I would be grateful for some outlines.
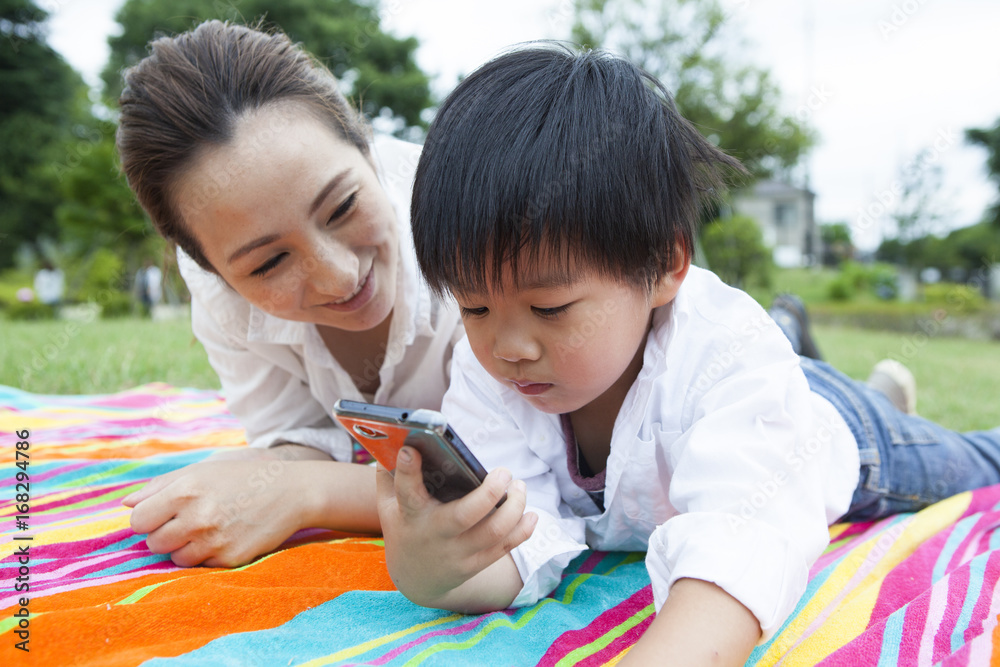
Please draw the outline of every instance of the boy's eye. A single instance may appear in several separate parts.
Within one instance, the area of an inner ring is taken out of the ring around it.
[[[561,306],[546,308],[532,307],[533,312],[542,317],[551,319],[555,319],[569,308],[571,304],[566,304]]]
[[[348,213],[355,204],[357,197],[357,193],[355,192],[350,195],[334,212],[331,216],[328,222],[334,222]]]
[[[484,307],[470,308],[464,307],[460,307],[460,311],[463,318],[468,317],[472,318],[477,317],[482,317],[488,313],[488,308]]]
[[[251,275],[255,277],[263,277],[282,262],[287,254],[288,253],[282,253],[270,259],[252,272]]]

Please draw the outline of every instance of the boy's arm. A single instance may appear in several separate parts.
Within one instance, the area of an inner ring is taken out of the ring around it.
[[[761,635],[760,625],[752,613],[741,603],[714,584],[696,579],[680,579],[673,584],[668,596],[653,622],[620,663],[621,667],[656,664],[693,666],[710,665],[731,665],[735,667],[744,665]]]
[[[406,446],[399,453],[394,477],[380,465],[376,475],[378,510],[385,538],[386,564],[394,583],[408,599],[423,606],[467,613],[482,613],[506,608],[513,602],[522,586],[521,578],[509,552],[530,536],[537,520],[535,513],[525,513],[526,487],[522,481],[511,481],[510,472],[501,468],[492,471],[481,486],[463,498],[444,504],[431,497],[424,486],[419,452]],[[506,491],[507,499],[498,509],[494,507]]]

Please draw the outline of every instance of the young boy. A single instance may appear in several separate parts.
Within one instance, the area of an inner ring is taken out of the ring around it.
[[[378,495],[388,568],[400,590],[418,604],[472,613],[531,604],[554,590],[567,563],[584,549],[645,550],[658,616],[625,659],[640,664],[743,664],[755,644],[777,631],[805,589],[809,567],[828,544],[828,524],[842,517],[867,518],[920,507],[963,489],[1000,481],[1000,431],[961,436],[894,409],[884,396],[795,351],[786,336],[752,299],[690,263],[699,213],[738,163],[708,143],[676,111],[663,86],[627,62],[604,53],[533,47],[498,57],[464,80],[440,108],[419,162],[411,213],[414,241],[422,271],[433,289],[453,293],[462,311],[468,340],[456,346],[450,386],[442,410],[490,473],[483,487],[455,503],[440,504],[421,485],[419,454],[403,448],[394,479],[380,470]],[[507,501],[493,510],[506,489]]]

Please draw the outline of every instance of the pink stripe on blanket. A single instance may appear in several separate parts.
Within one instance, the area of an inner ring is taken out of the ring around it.
[[[76,494],[57,500],[48,502],[42,501],[33,507],[32,511],[37,515],[55,510],[59,508],[73,505],[135,485],[137,482],[129,482],[116,484],[105,486],[95,486],[89,489],[86,487],[79,487]],[[43,517],[44,521],[48,522],[47,518]]]
[[[653,599],[651,586],[647,585],[619,604],[598,616],[587,626],[580,629],[567,631],[560,635],[537,664],[538,667],[547,667],[554,666],[569,653],[597,638],[601,637],[611,630],[619,626],[653,603]],[[599,652],[603,660],[609,659],[622,651],[625,646],[631,645],[637,639],[633,631],[625,633],[629,637],[623,642],[614,642],[622,645],[610,655],[605,655],[614,650],[609,646]],[[638,631],[639,635],[653,618],[652,613]],[[597,658],[598,654],[594,654],[591,658]],[[576,664],[587,664],[583,662]]]
[[[989,554],[983,577],[983,581],[978,598],[973,608],[964,637],[967,642],[978,636],[985,634],[998,624],[994,607],[1000,603],[1000,595],[993,595],[998,589],[998,582],[1000,582],[1000,552],[995,551]]]
[[[578,570],[578,573],[583,574],[590,574],[599,563],[604,560],[604,559],[607,554],[605,552],[595,551],[588,556]]]

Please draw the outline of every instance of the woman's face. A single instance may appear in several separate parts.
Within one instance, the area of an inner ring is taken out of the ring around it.
[[[300,106],[285,104],[258,111],[240,120],[232,142],[204,150],[173,188],[174,202],[182,218],[216,271],[234,290],[263,311],[283,319],[316,323],[351,331],[369,330],[385,320],[395,301],[398,240],[396,215],[368,158]]]

